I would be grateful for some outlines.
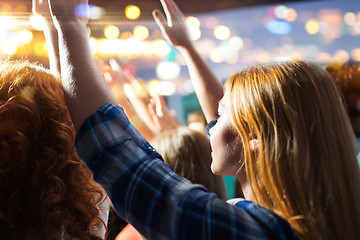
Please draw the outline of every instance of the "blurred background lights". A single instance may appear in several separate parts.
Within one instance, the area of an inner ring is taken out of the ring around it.
[[[241,50],[243,48],[244,44],[243,40],[241,40],[243,39],[237,36],[234,37],[230,38],[229,41],[229,45],[232,46],[230,47],[234,49],[234,51],[239,50]]]
[[[346,12],[344,15],[344,21],[347,25],[351,26],[355,25],[355,24],[357,21],[357,17],[355,13],[351,12]]]
[[[152,43],[153,47],[152,45],[153,54],[154,54],[161,57],[165,56],[169,54],[171,50],[170,46],[168,45],[166,41],[162,40],[156,40]]]
[[[134,5],[130,5],[126,6],[125,10],[125,14],[128,19],[134,20],[139,18],[141,13],[140,8]]]
[[[13,10],[12,6],[8,4],[4,4],[0,9],[0,12],[7,14],[11,13]]]
[[[147,86],[149,90],[149,92],[154,93],[165,96],[170,96],[176,93],[176,86],[173,82],[169,81],[160,81],[156,79],[153,79],[148,82]]]
[[[343,50],[339,50],[337,51],[336,51],[334,56],[334,60],[336,60],[340,61],[344,63],[348,61],[349,61],[350,57],[349,53],[347,51]]]
[[[25,13],[28,12],[28,9],[25,5],[21,4],[19,5],[15,8],[15,12],[21,13]]]
[[[143,40],[147,39],[149,35],[149,31],[145,26],[139,25],[137,26],[135,26],[133,30],[133,34],[135,38],[139,40]]]
[[[205,22],[205,26],[210,29],[214,29],[219,23],[217,18],[213,16],[209,16],[211,17],[206,18],[204,24]]]
[[[200,39],[201,37],[201,30],[198,28],[190,27],[189,29],[188,27],[188,32],[189,36],[192,41],[196,41]]]
[[[107,39],[112,40],[118,38],[120,34],[120,32],[119,28],[113,25],[109,25],[107,26],[106,26],[104,30],[104,34]]]
[[[39,31],[41,31],[45,29],[47,25],[46,20],[41,16],[37,14],[35,14],[31,16],[29,21],[30,21],[31,26],[36,30]]]
[[[14,55],[16,52],[18,47],[17,46],[15,42],[13,41],[7,41],[4,43],[2,43],[2,49],[1,47],[2,52],[3,52],[8,55]]]
[[[214,32],[215,37],[220,40],[227,40],[230,36],[231,32],[230,34],[230,29],[228,27],[221,25],[219,25],[215,27]]]
[[[15,34],[16,38],[16,42],[21,46],[25,45],[31,42],[33,38],[33,33],[31,31],[27,30],[24,30],[20,31]]]
[[[360,48],[356,48],[351,51],[351,56],[354,61],[360,61]]]
[[[287,17],[288,13],[288,8],[286,6],[280,5],[276,7],[274,11],[275,14],[277,18],[281,19],[285,19]]]
[[[286,21],[290,22],[294,22],[297,18],[297,11],[295,9],[289,8],[287,11],[287,16],[285,18]]]
[[[179,64],[175,62],[165,61],[159,63],[156,68],[156,73],[157,77],[163,80],[172,80],[178,77],[180,74],[181,69]]]
[[[191,16],[187,17],[186,18],[186,24],[188,27],[195,28],[200,28],[200,22],[198,18]]]
[[[274,34],[283,35],[288,34],[291,32],[292,28],[290,23],[285,21],[277,20],[270,20],[266,25],[268,31]]]
[[[77,4],[75,8],[75,12],[76,16],[81,17],[90,17],[90,7],[86,4]]]
[[[315,20],[310,20],[306,23],[305,28],[306,32],[312,35],[317,34],[319,31],[319,23]]]
[[[104,8],[93,5],[89,5],[89,15],[90,19],[99,19],[103,17],[104,17],[106,12]]]

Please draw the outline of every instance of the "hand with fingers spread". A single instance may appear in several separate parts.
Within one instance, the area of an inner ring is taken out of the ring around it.
[[[185,19],[183,14],[173,0],[161,0],[161,3],[164,9],[165,15],[166,13],[166,17],[158,10],[153,10],[153,16],[156,22],[160,28],[164,36],[173,46],[178,47],[187,47],[192,44],[191,40],[190,40],[186,26]]]
[[[175,114],[175,111],[169,111],[166,104],[164,97],[157,94],[155,94],[152,98],[148,106],[149,112],[152,117],[154,123],[157,128],[158,132],[163,132],[169,130],[174,129],[180,126],[181,126],[181,124],[177,118]]]
[[[184,58],[187,65],[193,86],[207,121],[207,123],[217,118],[216,114],[218,103],[223,95],[223,90],[221,81],[219,81],[209,66],[201,56],[190,39],[187,31],[183,13],[179,9],[173,0],[160,0],[167,18],[158,10],[153,10],[153,16],[160,28],[164,36],[173,46],[177,48]]]

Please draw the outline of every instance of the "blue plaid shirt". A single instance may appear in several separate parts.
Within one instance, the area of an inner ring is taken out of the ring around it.
[[[178,239],[195,240],[204,239],[208,240],[215,239],[247,239],[251,240],[270,239],[298,239],[290,225],[284,220],[271,211],[264,208],[253,202],[245,201],[232,205],[221,200],[214,194],[208,192],[203,186],[194,184],[176,174],[169,165],[163,162],[161,157],[139,133],[129,121],[121,107],[107,103],[98,109],[96,113],[87,119],[81,127],[77,134],[76,141],[77,150],[80,157],[94,174],[94,179],[103,185],[111,199],[117,212],[149,239],[169,239],[174,240]]]

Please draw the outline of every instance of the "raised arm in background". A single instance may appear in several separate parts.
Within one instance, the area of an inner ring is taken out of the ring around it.
[[[56,29],[51,18],[51,14],[49,8],[48,1],[46,0],[32,0],[32,11],[35,16],[39,16],[42,17],[45,22],[46,25],[44,29],[43,28],[43,33],[46,40],[46,44],[48,52],[49,60],[49,65],[51,73],[55,75],[56,76],[60,76],[60,66],[59,57],[58,38]]]
[[[101,74],[98,70],[95,62],[92,58],[89,43],[87,30],[85,25],[75,14],[74,10],[76,5],[83,4],[87,7],[87,0],[72,1],[68,0],[49,0],[53,21],[58,32],[60,60],[61,72],[61,76],[66,99],[71,117],[77,130],[86,118],[96,112],[96,109],[107,102],[117,105],[116,99],[108,87]]]
[[[223,95],[222,83],[219,81],[210,68],[195,48],[189,37],[186,27],[183,13],[179,9],[175,2],[172,0],[161,0],[161,1],[166,17],[158,10],[154,10],[153,15],[154,18],[166,39],[175,47],[176,47],[183,56],[187,64],[191,79],[197,96],[207,121],[208,122],[218,118],[216,117],[218,103]]]

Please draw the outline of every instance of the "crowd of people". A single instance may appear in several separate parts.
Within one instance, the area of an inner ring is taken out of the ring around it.
[[[223,85],[202,58],[188,36],[183,14],[173,0],[160,0],[165,14],[158,10],[153,11],[153,16],[164,36],[184,57],[197,96],[208,125],[183,126],[172,111],[167,108],[164,98],[145,89],[140,79],[114,66],[116,62],[103,63],[94,60],[91,54],[86,25],[88,19],[77,17],[74,10],[78,4],[88,5],[87,0],[33,0],[33,11],[48,20],[48,27],[44,32],[49,51],[50,69],[22,60],[15,61],[5,60],[0,63],[0,229],[1,239],[105,239],[111,235],[119,239],[317,239],[360,239],[360,208],[356,207],[360,199],[360,171],[358,163],[357,118],[354,114],[359,108],[356,83],[348,84],[360,76],[358,65],[351,63],[351,70],[330,66],[325,68],[311,62],[295,59],[252,66],[231,75]],[[241,198],[227,199],[221,175],[237,177]],[[109,213],[118,215],[127,226],[123,229],[110,227]]]

